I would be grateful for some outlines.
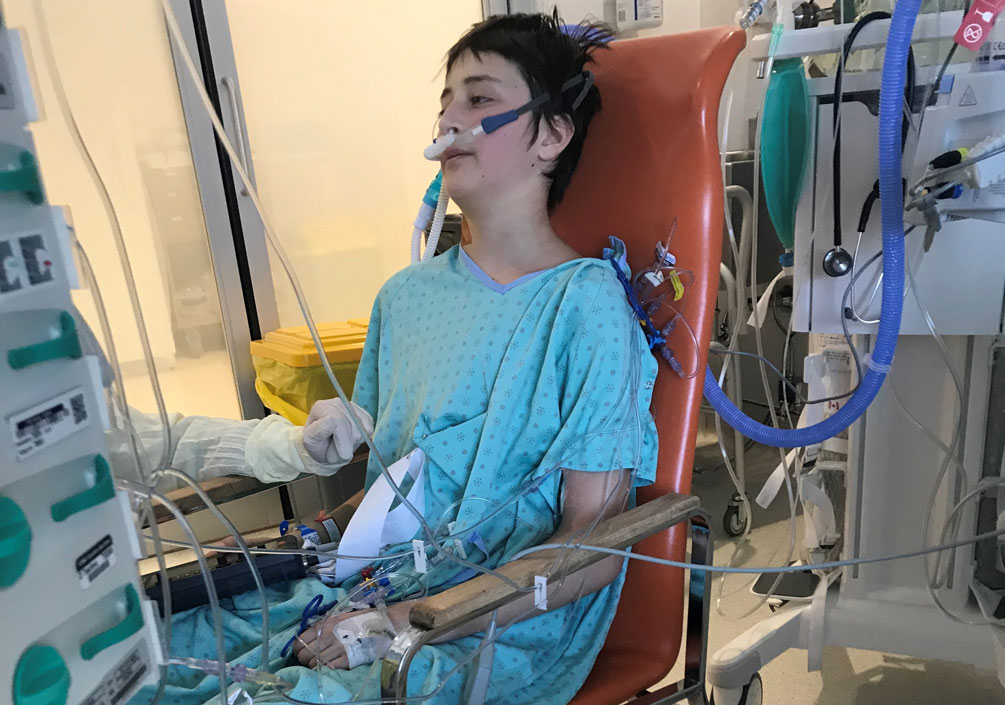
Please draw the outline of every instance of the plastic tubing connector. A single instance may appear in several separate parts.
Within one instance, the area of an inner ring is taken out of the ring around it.
[[[438,202],[442,184],[442,172],[437,172],[436,176],[431,182],[426,191],[422,200],[428,207],[436,208]]]

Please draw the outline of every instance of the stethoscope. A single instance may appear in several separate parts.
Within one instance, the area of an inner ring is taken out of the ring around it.
[[[833,138],[834,148],[832,180],[833,186],[833,246],[824,255],[822,263],[823,270],[828,276],[838,278],[850,272],[854,264],[854,256],[842,247],[841,204],[841,164],[840,149],[841,132],[839,119],[841,103],[843,99],[842,90],[843,68],[851,51],[853,42],[861,30],[868,24],[876,20],[889,19],[891,14],[881,11],[876,11],[862,17],[849,33],[844,43],[841,62],[835,74],[833,124]],[[860,236],[864,229],[878,194],[878,183],[867,198],[863,206],[859,224]],[[915,66],[912,50],[908,57],[908,77],[906,89],[908,105],[913,101]],[[902,132],[902,148],[906,141],[909,120],[904,116]]]

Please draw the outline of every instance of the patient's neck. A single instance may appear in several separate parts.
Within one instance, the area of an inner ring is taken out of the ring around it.
[[[465,252],[494,280],[506,284],[524,275],[550,268],[579,257],[577,253],[556,235],[550,224],[545,202],[512,204],[497,200],[490,204],[463,204],[463,210],[471,235],[471,242],[465,246]]]

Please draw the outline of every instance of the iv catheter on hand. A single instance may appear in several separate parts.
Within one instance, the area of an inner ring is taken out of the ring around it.
[[[517,108],[484,118],[474,127],[462,132],[454,129],[436,138],[423,152],[425,159],[433,161],[438,160],[447,149],[453,146],[460,147],[467,146],[483,134],[489,134],[514,121],[521,115],[543,105],[552,98],[548,93],[543,93]],[[584,84],[571,106],[571,112],[575,111],[585,98],[594,81],[593,73],[585,70],[583,73],[568,80],[561,86],[561,93],[563,94],[580,83]]]

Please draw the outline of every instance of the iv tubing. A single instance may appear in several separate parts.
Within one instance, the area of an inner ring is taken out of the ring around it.
[[[65,92],[60,72],[49,37],[50,31],[40,0],[34,0],[33,10],[39,29],[41,47],[50,72],[51,83],[65,124],[76,149],[82,158],[92,182],[95,186],[110,226],[119,258],[136,326],[164,435],[164,445],[159,467],[167,465],[172,444],[170,425],[164,400],[158,380],[158,375],[135,280],[119,219],[106,185],[84,140]],[[141,464],[139,472],[144,473],[145,469]],[[128,407],[122,412],[128,416]]]
[[[259,568],[242,536],[235,526],[217,506],[199,484],[186,474],[174,468],[168,468],[158,472],[180,479],[192,489],[207,508],[233,537],[245,559],[260,597],[261,607],[261,625],[262,635],[260,651],[260,666],[267,669],[269,665],[269,606],[262,577]]]

